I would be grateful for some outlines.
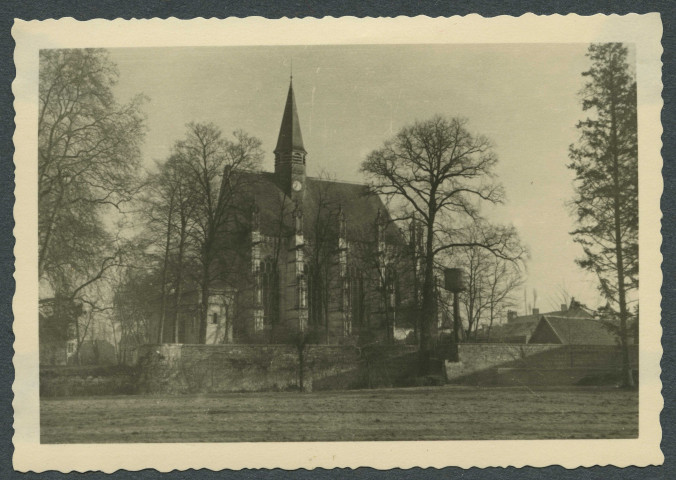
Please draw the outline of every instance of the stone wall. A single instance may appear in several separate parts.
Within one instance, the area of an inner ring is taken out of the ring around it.
[[[300,390],[301,364],[297,348],[292,345],[193,345],[169,344],[142,346],[138,352],[138,365],[140,370],[139,393],[175,393]],[[303,360],[303,389],[307,391],[315,390],[346,389],[373,386],[395,386],[409,373],[402,365],[402,359],[409,365],[408,357],[415,354],[415,347],[401,346],[362,349],[352,346],[326,345],[310,345],[305,348]]]
[[[135,367],[121,366],[40,366],[40,397],[91,396],[121,394],[134,394],[137,390],[138,371]]]
[[[621,349],[616,346],[570,345],[542,344],[538,345],[518,344],[460,344],[459,349],[459,363],[445,362],[447,381],[454,383],[516,385],[514,384],[549,385],[576,384],[595,377],[608,378],[621,370]],[[631,351],[631,363],[636,369],[637,361],[637,346],[633,345]]]

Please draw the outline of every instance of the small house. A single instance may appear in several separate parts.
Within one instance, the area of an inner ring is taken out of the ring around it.
[[[573,298],[569,305],[562,304],[560,310],[544,313],[540,313],[538,308],[533,308],[531,314],[519,316],[515,311],[508,311],[507,322],[498,326],[494,326],[491,330],[490,342],[511,343],[532,343],[531,339],[543,316],[561,318],[574,318],[588,321],[594,318],[582,305]]]
[[[543,315],[536,327],[528,343],[533,344],[590,345],[618,345],[619,339],[612,329],[600,321],[593,319],[575,318],[547,315]]]

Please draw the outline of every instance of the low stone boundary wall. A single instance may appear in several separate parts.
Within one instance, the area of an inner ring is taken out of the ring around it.
[[[507,385],[523,384],[534,385],[567,385],[579,383],[588,378],[608,378],[621,370],[622,359],[620,346],[570,345],[542,344],[461,344],[458,349],[460,362],[445,362],[445,367],[447,380],[452,383]],[[634,344],[631,348],[631,365],[637,366],[638,350]]]
[[[136,365],[101,367],[40,367],[40,393],[41,397],[153,393],[207,393],[247,391],[279,391],[300,389],[300,363],[298,351],[294,345],[201,345],[163,344],[138,347]],[[614,346],[529,345],[524,344],[460,344],[458,348],[460,362],[444,362],[446,379],[450,383],[481,385],[569,385],[587,382],[613,382],[621,368],[621,349]],[[364,347],[329,345],[311,345],[305,348],[303,367],[303,386],[305,391],[405,386],[416,385],[417,351],[416,347],[401,345],[395,346],[373,345]],[[637,366],[637,347],[632,345],[632,365]]]
[[[299,390],[300,386],[300,360],[297,348],[292,345],[243,345],[239,344],[213,345],[164,344],[143,346],[138,349],[139,393],[177,393]],[[406,371],[396,360],[415,353],[415,347],[405,346],[394,346],[363,348],[335,345],[310,345],[305,348],[303,367],[303,390],[345,389],[373,386],[393,386]]]
[[[119,394],[135,394],[137,389],[138,369],[127,366],[41,366],[39,375],[40,381],[40,397],[88,396]]]

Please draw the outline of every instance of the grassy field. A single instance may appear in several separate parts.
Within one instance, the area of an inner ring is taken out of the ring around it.
[[[490,388],[446,386],[442,387],[310,393],[252,393],[188,396],[116,396],[41,400],[41,443],[170,442],[324,441],[385,440],[514,439],[632,438],[638,435],[638,393],[607,388]]]

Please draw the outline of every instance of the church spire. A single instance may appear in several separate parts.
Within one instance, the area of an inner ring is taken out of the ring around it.
[[[291,74],[289,88],[285,107],[276,147],[274,151],[275,154],[288,153],[294,151],[305,153],[298,115],[292,81],[293,78]]]
[[[305,165],[307,152],[304,147],[300,126],[291,76],[288,93],[276,147],[274,151],[275,159],[275,171],[280,187],[295,200],[301,200],[304,195],[305,185]]]

